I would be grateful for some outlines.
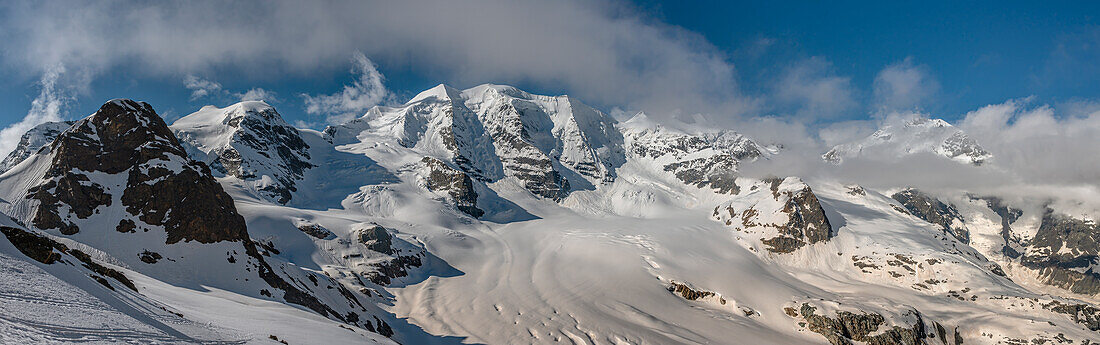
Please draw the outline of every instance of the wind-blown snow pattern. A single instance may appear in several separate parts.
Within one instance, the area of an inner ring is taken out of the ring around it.
[[[917,153],[930,153],[945,157],[966,164],[979,165],[992,158],[992,154],[987,151],[961,130],[940,119],[915,118],[898,124],[885,125],[868,137],[857,141],[837,145],[821,156],[827,163],[840,164],[845,158],[864,157],[887,158],[902,157]]]
[[[363,117],[320,131],[291,128],[271,106],[258,102],[204,108],[174,123],[169,130],[148,104],[117,99],[58,135],[0,176],[0,209],[15,220],[0,219],[0,270],[10,273],[0,280],[0,331],[8,342],[59,342],[429,344],[995,344],[1082,343],[1100,338],[1095,217],[1075,211],[1068,200],[1009,200],[969,193],[865,188],[854,183],[792,176],[755,178],[740,175],[740,167],[785,153],[732,130],[690,131],[663,126],[641,114],[621,123],[569,96],[538,96],[507,86],[486,84],[461,91],[442,85],[420,93],[404,105],[372,107]],[[890,129],[836,153],[931,152],[974,165],[992,156],[945,122],[925,120]],[[201,220],[213,217],[224,226],[207,228]],[[15,310],[37,311],[30,317],[12,317]],[[26,280],[52,289],[27,288]]]

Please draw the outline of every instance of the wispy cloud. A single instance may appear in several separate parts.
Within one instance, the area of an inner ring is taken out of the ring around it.
[[[353,59],[354,66],[351,72],[358,77],[351,85],[345,85],[341,91],[333,94],[312,96],[307,94],[302,94],[307,113],[325,116],[325,122],[332,124],[338,124],[346,122],[364,113],[368,109],[383,102],[392,97],[390,92],[386,89],[383,83],[384,77],[377,69],[374,63],[361,52],[355,52]]]
[[[883,68],[876,76],[873,83],[873,91],[876,105],[879,112],[895,110],[910,110],[921,107],[925,102],[929,101],[939,90],[939,84],[930,74],[926,66],[915,64],[911,57]]]
[[[854,91],[850,78],[836,75],[831,71],[832,66],[826,59],[816,57],[799,62],[788,68],[778,80],[774,88],[776,101],[781,108],[792,112],[795,117],[809,121],[834,118],[854,109],[857,104],[853,96]]]
[[[224,92],[220,83],[200,78],[194,75],[187,75],[183,82],[185,87],[191,91],[190,100],[194,101],[201,98],[210,97],[220,95]]]
[[[234,93],[234,97],[238,98],[241,101],[258,101],[275,102],[279,102],[280,100],[275,92],[263,89],[264,88],[253,88],[243,93]]]
[[[69,98],[58,84],[61,77],[66,71],[65,66],[61,64],[56,64],[46,70],[38,83],[39,89],[39,95],[31,102],[31,108],[21,121],[0,130],[0,156],[5,156],[15,148],[24,133],[37,125],[45,122],[60,121],[62,117],[62,107]]]

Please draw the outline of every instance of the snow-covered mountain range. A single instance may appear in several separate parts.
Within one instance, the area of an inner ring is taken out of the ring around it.
[[[785,154],[733,130],[686,131],[664,126],[642,114],[622,122],[571,97],[534,95],[509,86],[486,85],[460,90],[441,84],[400,105],[375,107],[358,119],[320,131],[293,128],[272,105],[257,101],[201,109],[168,125],[148,103],[114,99],[80,121],[43,124],[29,131],[0,165],[0,219],[0,343],[70,342],[360,344],[682,344],[1090,344],[1100,339],[1100,274],[1096,270],[1100,234],[1095,216],[1064,209],[1050,200],[981,195],[965,190],[931,193],[902,185],[886,189],[862,188],[858,183],[793,176],[752,177],[741,174],[742,166]],[[967,165],[980,165],[995,156],[942,119],[920,119],[884,127],[868,138],[836,146],[822,157],[835,165],[849,158],[930,153]]]

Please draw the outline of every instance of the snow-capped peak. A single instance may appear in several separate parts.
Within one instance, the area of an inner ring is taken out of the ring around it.
[[[917,117],[911,119],[885,125],[866,138],[834,146],[831,150],[821,156],[825,161],[835,164],[841,164],[845,158],[863,157],[862,158],[890,160],[918,153],[931,153],[964,163],[975,165],[979,165],[991,158],[992,154],[987,151],[960,129],[941,119],[931,119],[923,117]]]
[[[191,155],[208,163],[217,172],[247,181],[262,195],[281,203],[286,203],[292,198],[291,193],[296,191],[295,181],[300,180],[306,170],[314,166],[310,162],[309,147],[302,139],[298,130],[288,125],[271,105],[261,101],[245,101],[222,108],[207,106],[194,113],[177,120],[171,127],[176,134],[188,147]]]
[[[6,172],[36,152],[43,147],[50,144],[59,135],[73,125],[74,121],[62,121],[60,122],[48,122],[37,125],[22,135],[19,142],[14,150],[8,154],[0,164],[0,173]]]
[[[407,102],[405,104],[412,104],[420,102],[427,99],[435,98],[441,100],[450,100],[461,101],[463,92],[444,84],[440,84],[432,88],[424,91],[418,94]]]

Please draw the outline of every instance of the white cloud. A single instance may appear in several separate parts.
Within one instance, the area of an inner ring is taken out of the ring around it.
[[[262,88],[253,88],[243,93],[234,93],[234,96],[238,98],[241,101],[256,101],[275,102],[279,102],[279,98],[278,98],[276,93],[272,91],[266,90]]]
[[[220,83],[200,78],[194,75],[187,75],[184,79],[183,83],[187,89],[191,90],[190,100],[193,101],[202,98],[217,96],[221,95],[224,91]]]
[[[875,102],[881,111],[913,109],[919,107],[937,93],[939,89],[939,83],[931,77],[926,66],[914,64],[911,57],[904,60],[888,66],[879,72],[875,78],[873,84]]]
[[[1028,107],[1030,99],[1020,99],[987,106],[967,114],[959,126],[994,153],[995,164],[1015,173],[1023,180],[1037,184],[1059,184],[1100,186],[1100,160],[1096,156],[1100,143],[1100,111],[1072,115],[1058,114],[1058,109],[1047,105]]]
[[[775,85],[775,97],[781,107],[789,110],[798,118],[806,120],[825,119],[833,118],[853,109],[857,104],[854,98],[850,78],[838,76],[830,72],[832,65],[822,58],[811,58],[795,64],[786,70]]]
[[[357,50],[388,67],[413,68],[433,79],[460,87],[492,82],[566,90],[597,106],[617,106],[648,111],[656,115],[678,110],[729,115],[744,114],[758,104],[738,91],[735,69],[725,55],[699,35],[657,21],[622,1],[585,1],[519,2],[502,0],[340,1],[318,4],[293,0],[225,2],[136,2],[120,1],[90,2],[61,0],[7,3],[0,19],[0,39],[7,48],[2,53],[9,66],[40,74],[48,63],[64,62],[69,66],[84,65],[95,72],[124,67],[128,72],[167,75],[201,74],[227,68],[243,73],[270,78],[273,71],[301,76],[330,71],[344,65],[348,55]]]
[[[325,122],[332,124],[338,124],[346,122],[365,113],[366,110],[387,100],[391,95],[382,82],[384,77],[377,69],[373,62],[360,52],[356,52],[353,56],[354,67],[351,72],[358,77],[351,85],[345,85],[341,91],[330,95],[322,95],[314,96],[303,94],[306,112],[310,114],[327,116]]]
[[[45,122],[60,121],[62,108],[69,96],[66,96],[57,83],[66,70],[64,65],[56,64],[46,70],[38,84],[40,89],[39,94],[31,103],[31,108],[21,121],[0,130],[0,156],[5,156],[15,149],[23,134],[37,125]]]

